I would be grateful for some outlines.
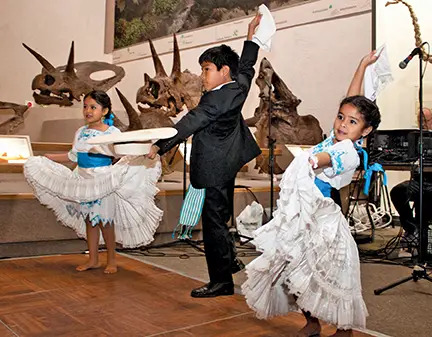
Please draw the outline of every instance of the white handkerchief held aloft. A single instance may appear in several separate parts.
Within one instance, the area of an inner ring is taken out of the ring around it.
[[[276,30],[276,25],[273,17],[269,9],[262,3],[259,7],[259,13],[262,15],[260,23],[255,33],[252,38],[252,41],[259,45],[259,47],[267,51],[270,51],[271,45],[271,37],[275,34]]]
[[[364,92],[365,96],[373,101],[376,99],[380,92],[384,89],[386,85],[393,81],[393,78],[386,50],[385,44],[380,47],[376,51],[375,55],[379,57],[376,62],[368,66],[366,69],[364,77]]]

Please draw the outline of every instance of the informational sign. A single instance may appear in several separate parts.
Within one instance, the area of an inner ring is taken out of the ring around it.
[[[279,9],[272,12],[278,30],[324,21],[360,13],[371,11],[372,7],[371,0],[321,0],[299,5]],[[247,36],[247,22],[249,22],[252,16],[230,21],[226,21],[221,24],[210,25],[197,30],[178,33],[177,38],[180,50],[187,49],[240,38]],[[113,63],[118,64],[151,56],[149,44],[147,42],[124,48],[113,51]],[[159,55],[173,51],[173,37],[169,36],[153,41]]]

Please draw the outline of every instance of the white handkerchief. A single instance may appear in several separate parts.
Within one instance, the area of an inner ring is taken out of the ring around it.
[[[256,32],[253,36],[252,41],[259,45],[263,49],[270,52],[271,44],[271,37],[275,34],[276,30],[276,25],[272,15],[268,8],[263,4],[259,6],[259,11],[262,15],[261,20]]]
[[[380,55],[377,61],[367,67],[365,72],[364,79],[364,92],[366,97],[374,101],[387,84],[393,81],[392,74],[388,58],[385,44],[377,49],[376,55]]]

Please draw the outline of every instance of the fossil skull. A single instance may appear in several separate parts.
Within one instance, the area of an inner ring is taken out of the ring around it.
[[[174,46],[173,51],[173,67],[170,75],[168,76],[157,53],[151,40],[149,42],[156,74],[152,79],[146,72],[144,75],[144,86],[138,89],[137,94],[136,101],[139,105],[139,108],[142,112],[146,105],[150,107],[159,108],[163,108],[167,116],[175,116],[182,111],[184,104],[190,110],[198,104],[202,93],[202,83],[200,77],[187,70],[181,72],[180,59],[180,55],[176,37],[174,34],[173,42]]]
[[[55,104],[61,106],[72,106],[73,100],[80,101],[82,96],[93,90],[99,90],[106,91],[122,79],[125,74],[124,69],[115,65],[98,61],[74,63],[74,42],[72,42],[67,65],[63,66],[55,67],[41,55],[29,47],[25,44],[22,45],[40,62],[43,67],[41,73],[35,76],[32,83],[33,96],[36,103],[44,105]],[[116,74],[103,80],[92,80],[91,74],[97,72],[108,70],[112,71]]]

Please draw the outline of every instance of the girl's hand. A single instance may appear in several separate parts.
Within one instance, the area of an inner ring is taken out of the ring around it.
[[[376,62],[380,55],[376,56],[376,50],[373,50],[362,58],[361,63],[365,66],[367,66]]]
[[[48,154],[44,154],[44,156],[52,161],[60,163],[66,163],[71,162],[71,161],[68,156],[68,153],[46,153]]]
[[[257,27],[259,26],[262,15],[258,12],[248,25],[248,40],[251,40],[253,35],[254,34]]]

